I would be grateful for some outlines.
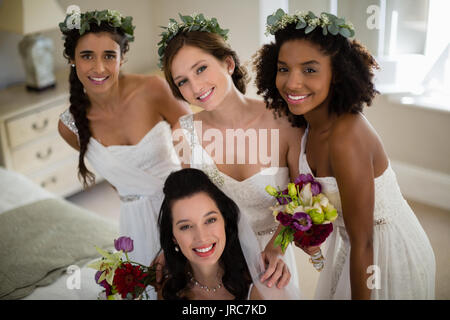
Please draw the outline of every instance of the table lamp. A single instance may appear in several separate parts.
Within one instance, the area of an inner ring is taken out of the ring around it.
[[[40,32],[57,28],[59,23],[63,20],[65,16],[64,12],[56,0],[0,0],[0,30],[8,31],[20,34],[25,35],[19,44],[19,51],[22,58],[26,76],[26,89],[33,91],[42,91],[55,86],[54,63],[53,55],[54,47],[52,39],[43,36]]]

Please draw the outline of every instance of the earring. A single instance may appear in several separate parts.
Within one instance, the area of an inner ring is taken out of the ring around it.
[[[233,71],[233,69],[230,69],[229,72],[230,75],[232,75]]]
[[[176,244],[175,246],[175,251],[178,252],[179,252],[179,248]]]
[[[75,64],[71,64],[71,67],[75,67]]]

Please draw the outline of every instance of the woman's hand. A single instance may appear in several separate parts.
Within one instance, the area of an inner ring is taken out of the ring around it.
[[[164,254],[162,251],[155,259],[152,263],[151,266],[155,266],[156,272],[156,282],[154,286],[156,291],[159,291],[162,285],[164,274],[163,276],[163,271],[165,264],[165,259]]]
[[[279,289],[284,287],[288,284],[291,277],[290,271],[284,261],[281,259],[282,255],[281,249],[280,247],[274,248],[270,241],[262,253],[262,258],[267,268],[264,274],[261,278],[261,282],[268,281],[266,286],[271,287],[276,284]]]

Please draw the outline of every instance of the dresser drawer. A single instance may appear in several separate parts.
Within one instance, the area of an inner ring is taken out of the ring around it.
[[[60,114],[68,107],[68,103],[59,101],[50,106],[19,117],[11,118],[6,121],[6,128],[9,144],[12,149],[25,143],[49,134],[49,133],[53,133],[57,130],[57,126]]]
[[[69,158],[67,161],[63,161],[43,173],[28,176],[33,180],[33,181],[43,188],[51,192],[55,193],[59,195],[64,195],[74,190],[80,190],[82,187],[77,177],[78,160],[75,158]]]
[[[59,135],[54,134],[47,137],[39,139],[28,144],[22,146],[11,151],[11,155],[13,167],[16,171],[26,174],[42,169],[59,161],[70,156],[73,156],[78,154],[76,150],[72,149]]]

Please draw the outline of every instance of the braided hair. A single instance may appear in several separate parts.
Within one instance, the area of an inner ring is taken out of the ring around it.
[[[88,95],[85,93],[83,85],[77,75],[76,68],[72,67],[69,75],[70,91],[70,111],[74,118],[76,126],[78,130],[79,146],[80,146],[78,172],[78,176],[85,188],[91,185],[95,182],[95,175],[87,169],[84,159],[85,154],[87,150],[89,141],[92,135],[91,133],[89,121],[87,117],[87,113],[88,109],[91,105]],[[94,33],[107,32],[111,34],[113,40],[119,44],[122,57],[129,49],[129,45],[128,40],[124,33],[118,28],[112,26],[107,23],[103,22],[99,25],[92,23],[90,25],[90,30],[84,33],[83,36],[89,33]],[[75,49],[80,38],[82,37],[77,29],[72,29],[64,32],[64,57],[70,62],[75,60]]]

